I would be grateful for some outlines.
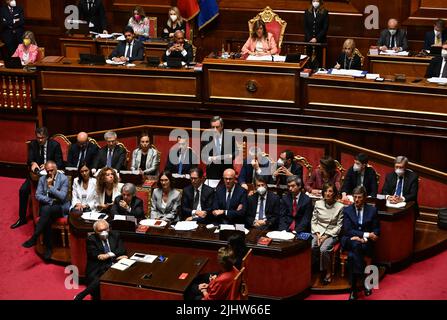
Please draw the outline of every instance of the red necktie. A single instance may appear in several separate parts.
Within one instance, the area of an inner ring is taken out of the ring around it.
[[[295,230],[295,219],[298,209],[297,202],[296,198],[294,198],[292,210],[292,214],[293,220],[289,228],[291,232]]]

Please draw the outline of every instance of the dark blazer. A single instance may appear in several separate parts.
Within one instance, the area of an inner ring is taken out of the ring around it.
[[[85,151],[84,161],[87,165],[89,168],[93,168],[94,162],[99,150],[98,146],[96,144],[89,142],[86,147],[86,153]],[[78,144],[76,143],[75,143],[70,146],[68,153],[67,162],[67,166],[70,167],[77,167],[81,150]]]
[[[216,224],[245,224],[245,218],[247,207],[247,194],[246,190],[242,188],[239,184],[236,184],[231,198],[228,212],[224,215],[217,217],[212,216],[212,222]],[[220,185],[216,190],[213,206],[213,210],[226,210],[226,189],[225,185]],[[242,209],[238,210],[237,209],[239,205],[242,205]]]
[[[426,78],[439,77],[441,73],[441,70],[443,59],[441,56],[436,56],[431,60],[429,65],[427,68],[426,74],[425,76]]]
[[[187,162],[186,160],[184,161],[188,163],[182,163],[182,173],[180,174],[189,174],[190,169],[195,168],[199,165],[197,165],[198,159],[197,161],[197,156],[194,151],[190,148],[188,148]],[[168,154],[167,161],[165,166],[165,170],[169,170],[172,173],[179,173],[179,165],[177,164],[173,164],[170,159],[169,155]],[[177,152],[177,155],[179,155],[179,152]]]
[[[102,0],[96,0],[92,9],[88,11],[88,0],[80,0],[78,5],[80,17],[81,20],[84,20],[90,23],[90,22],[94,24],[94,27],[90,29],[95,32],[100,33],[107,29],[107,20],[105,8]]]
[[[207,211],[207,217],[203,219],[204,218],[197,218],[197,222],[204,224],[211,220],[215,193],[214,189],[202,183],[202,188],[200,196],[200,203],[202,211]],[[194,188],[191,184],[183,189],[183,192],[181,202],[181,220],[185,220],[187,218],[192,216],[193,207],[194,201]]]
[[[348,242],[352,237],[357,236],[363,239],[363,232],[373,232],[377,235],[381,234],[380,233],[380,223],[377,208],[369,205],[365,205],[363,213],[363,218],[362,225],[359,225],[358,220],[357,213],[354,205],[350,205],[344,209],[343,227],[341,241],[342,246],[346,247]]]
[[[247,162],[247,160],[243,160],[243,165],[239,174],[238,179],[239,183],[242,184],[250,184],[254,183],[253,178],[253,173],[254,169],[252,164]],[[267,172],[270,166],[270,162],[266,161],[265,163],[260,163],[260,167],[262,171],[266,171],[265,173]],[[272,176],[270,175],[265,175],[261,174],[260,176],[266,179],[268,183],[272,183]],[[258,176],[257,172],[254,176]]]
[[[290,170],[292,174],[298,177],[303,181],[303,170],[302,166],[294,161],[293,160],[292,165]],[[279,179],[279,185],[287,185],[287,179],[288,177],[284,175],[278,175],[276,178],[277,184]]]
[[[138,61],[143,61],[144,59],[144,47],[143,43],[135,39],[134,44],[132,48],[132,55],[130,59],[129,57],[129,62]],[[120,41],[113,51],[109,56],[109,60],[115,57],[120,57],[125,56],[126,51],[126,47],[129,43],[126,41]]]
[[[378,184],[376,171],[370,167],[366,167],[365,170],[363,185],[366,189],[368,196],[376,197],[378,192]],[[359,173],[355,172],[351,166],[347,172],[344,181],[341,192],[345,192],[348,194],[352,194],[352,192],[357,186],[357,180]]]
[[[110,212],[113,215],[124,215],[133,216],[137,218],[138,219],[144,219],[145,215],[143,205],[143,201],[137,197],[135,196],[133,197],[130,205],[131,211],[129,212],[122,208],[118,203],[122,200],[122,196],[119,196],[114,199],[114,202]]]
[[[112,168],[116,169],[117,170],[123,170],[125,169],[126,161],[126,153],[125,149],[118,145],[117,145],[113,153],[112,160]],[[104,147],[100,149],[96,157],[93,167],[99,170],[106,166],[107,162],[107,156],[108,148],[109,147],[105,146]]]
[[[52,160],[57,164],[58,169],[63,170],[64,168],[64,164],[62,156],[62,153],[60,145],[56,140],[48,139],[47,149],[46,154],[47,152],[47,161]],[[43,164],[43,162],[40,157],[40,147],[37,140],[33,140],[29,143],[28,150],[28,160],[27,164],[30,166],[32,162],[36,162],[39,166]]]
[[[406,30],[402,29],[398,29],[396,34],[395,35],[396,47],[401,47],[403,51],[407,51],[409,49],[408,45],[407,34]],[[380,37],[378,41],[378,46],[385,46],[389,48],[390,45],[391,35],[388,29],[384,29],[381,33]]]
[[[97,258],[99,254],[105,254],[104,246],[102,242],[97,234],[88,235],[86,248],[87,250],[87,261],[86,272],[87,278],[89,283],[95,279],[100,277],[104,273],[105,273],[115,260],[116,259],[109,259],[102,261]],[[126,250],[118,232],[119,231],[109,231],[109,236],[108,238],[110,249],[117,257],[124,255],[126,255]]]
[[[403,190],[402,194],[406,202],[413,201],[417,202],[418,192],[418,182],[419,176],[414,172],[406,169],[404,176],[404,181]],[[396,173],[392,172],[387,175],[382,191],[382,194],[387,195],[393,195],[395,194],[398,177]]]
[[[313,209],[312,201],[305,193],[301,193],[298,203],[298,211],[295,217],[296,222],[295,225],[295,230],[297,233],[306,232],[310,232],[310,227]],[[280,205],[280,214],[279,231],[288,230],[293,220],[292,212],[293,206],[293,201],[292,196],[289,192],[282,197]]]
[[[187,53],[186,56],[184,56],[180,53],[182,52],[171,52],[169,56],[170,57],[176,58],[180,58],[183,62],[187,63],[187,64],[192,62],[193,60],[193,50],[192,45],[187,42],[184,42],[184,51],[185,49]],[[166,55],[166,51],[163,56],[163,61],[167,61],[168,56]],[[170,42],[167,47],[167,49],[168,49],[174,45],[176,43]]]
[[[337,62],[341,67],[341,69],[347,69],[362,70],[361,60],[359,56],[357,54],[353,55],[352,61],[350,64],[349,59],[346,59],[346,66],[345,63],[346,54],[342,52],[337,60]]]
[[[424,45],[424,49],[427,50],[431,50],[432,45],[434,45],[435,41],[435,34],[433,29],[425,34]],[[447,30],[446,30],[441,34],[441,38],[443,44],[447,39]]]
[[[313,11],[305,10],[304,15],[304,25],[305,41],[308,42],[313,38],[317,39],[318,43],[325,43],[329,26],[329,15],[327,9],[322,9],[317,11],[316,17],[314,17]]]
[[[2,23],[2,37],[7,47],[9,55],[12,55],[16,49],[19,43],[21,43],[24,32],[24,27],[25,21],[24,16],[24,12],[22,7],[18,5],[15,7],[13,7],[13,12],[11,13],[8,6],[5,3],[0,10],[0,15]],[[14,19],[18,19],[20,20],[14,23]]]
[[[280,197],[276,194],[272,192],[268,192],[265,204],[265,209],[266,225],[260,228],[266,230],[276,230],[278,227],[280,212]],[[259,195],[260,194],[256,193],[248,198],[248,207],[246,215],[246,228],[253,228],[253,224],[256,217],[257,206],[258,206]]]
[[[227,150],[232,154],[232,160],[230,164],[223,163],[225,161],[214,163],[208,163],[208,159],[205,159],[207,164],[206,171],[206,177],[209,179],[222,179],[223,173],[226,169],[233,168],[233,162],[237,155],[235,136],[231,136],[231,150]],[[227,142],[228,144],[229,136],[222,132],[223,135],[222,140],[221,149],[219,153],[215,155],[212,150],[209,153],[213,156],[217,156],[224,155],[225,153],[224,147]],[[201,145],[202,149],[207,145],[211,143],[210,147],[215,144],[213,137],[210,137],[208,141],[203,141]]]
[[[167,39],[169,38],[169,34],[172,33],[174,33],[179,30],[185,32],[186,32],[185,22],[181,23],[182,24],[177,23],[175,28],[173,28],[169,26],[168,27],[167,23],[163,29],[162,38]],[[166,28],[166,32],[165,30]]]

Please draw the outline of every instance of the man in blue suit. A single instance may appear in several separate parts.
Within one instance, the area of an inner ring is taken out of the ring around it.
[[[36,245],[38,237],[42,234],[44,235],[44,242],[46,249],[44,255],[44,259],[47,261],[51,259],[52,250],[51,237],[51,226],[53,221],[58,218],[67,215],[69,210],[70,204],[67,197],[68,195],[68,178],[62,173],[58,172],[56,163],[52,161],[48,161],[45,165],[45,169],[48,175],[40,177],[36,193],[36,198],[39,202],[40,206],[39,212],[40,218],[36,225],[35,231],[32,237],[21,245],[26,248],[29,248]]]
[[[351,282],[351,291],[349,299],[353,300],[357,299],[357,279],[364,279],[364,271],[366,266],[365,261],[365,257],[371,257],[373,253],[373,245],[378,239],[380,232],[380,225],[377,208],[366,204],[367,193],[365,187],[361,186],[354,189],[353,194],[354,200],[354,204],[344,209],[343,230],[343,235],[341,239],[341,243],[344,249],[348,251],[348,265],[350,270]],[[365,287],[365,295],[368,296],[372,294],[371,289]]]
[[[232,169],[226,169],[223,174],[224,184],[219,186],[216,190],[212,213],[213,215],[212,219],[215,224],[245,224],[245,216],[247,208],[247,192],[237,183],[236,176],[236,172]]]
[[[243,161],[243,165],[239,174],[238,180],[241,185],[244,189],[248,190],[248,184],[254,184],[256,179],[259,177],[263,177],[266,181],[266,183],[271,183],[273,182],[271,174],[270,162],[268,158],[262,155],[262,151],[257,148],[253,148],[253,149],[249,150],[247,159]]]
[[[176,146],[173,147],[170,152],[165,166],[165,170],[167,170],[174,174],[189,174],[190,170],[197,167],[199,162],[196,153],[188,145],[187,140],[183,138],[179,138]],[[173,152],[173,154],[170,153]]]
[[[288,193],[283,195],[280,205],[280,217],[279,230],[281,231],[285,230],[290,232],[295,231],[298,233],[310,231],[310,225],[313,208],[312,200],[303,192],[303,184],[301,179],[296,176],[291,176],[287,178]]]
[[[430,31],[425,34],[424,49],[427,50],[431,50],[431,49],[433,45],[438,46],[442,46],[442,45],[447,39],[447,34],[445,31],[445,24],[444,20],[440,19],[439,19],[435,22],[434,26],[434,30]]]
[[[108,58],[116,62],[125,62],[131,63],[135,61],[144,61],[144,45],[139,41],[136,38],[133,28],[129,26],[127,26],[124,31],[125,41],[121,41],[110,55]]]
[[[267,180],[261,176],[255,180],[256,192],[248,198],[248,206],[246,218],[246,228],[255,228],[263,230],[277,230],[280,211],[280,199],[278,195],[272,192],[267,190]]]

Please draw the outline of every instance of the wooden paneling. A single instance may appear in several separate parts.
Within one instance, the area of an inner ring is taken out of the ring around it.
[[[23,2],[23,6],[25,13],[25,19],[36,20],[46,20],[50,21],[52,18],[52,11],[51,0],[24,0]]]
[[[432,58],[430,57],[421,58],[417,57],[396,57],[388,56],[379,55],[375,56],[368,56],[369,64],[369,72],[384,75],[404,74],[410,77],[417,77],[424,78],[428,67]]]

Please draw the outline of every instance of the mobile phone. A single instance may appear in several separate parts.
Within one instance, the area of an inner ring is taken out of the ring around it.
[[[135,253],[134,256],[138,258],[143,258],[146,256],[143,254]]]
[[[379,77],[374,80],[377,82],[383,82],[386,80],[383,78]]]
[[[418,78],[416,79],[415,79],[411,82],[414,83],[418,83],[422,81],[422,78]]]
[[[162,256],[158,256],[158,258],[157,258],[159,262],[163,262],[162,263],[166,261],[168,259],[166,257]]]

